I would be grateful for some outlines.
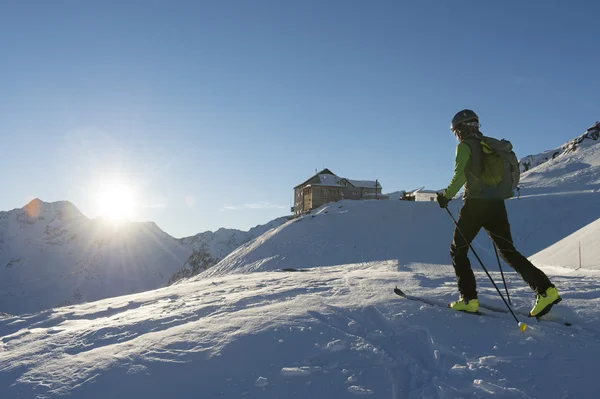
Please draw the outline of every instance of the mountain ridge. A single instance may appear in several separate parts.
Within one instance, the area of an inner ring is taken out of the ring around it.
[[[23,207],[0,212],[0,299],[2,311],[15,314],[24,313],[150,290],[166,286],[178,270],[188,263],[200,251],[208,251],[214,258],[223,257],[240,245],[254,238],[286,218],[278,218],[264,225],[256,226],[246,232],[233,229],[220,229],[216,232],[205,232],[191,237],[176,239],[164,231],[154,222],[111,221],[100,218],[90,219],[81,212],[69,201],[45,202],[36,197]]]
[[[556,148],[544,151],[538,154],[532,155],[528,155],[520,159],[519,162],[521,168],[521,172],[526,172],[549,161],[576,151],[582,144],[584,145],[593,144],[592,141],[598,141],[600,134],[600,121],[598,121],[588,128],[585,133],[575,138]]]

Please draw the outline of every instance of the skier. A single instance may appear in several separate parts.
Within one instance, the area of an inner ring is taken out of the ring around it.
[[[460,299],[449,304],[451,308],[460,311],[477,312],[479,307],[475,278],[467,255],[470,244],[482,227],[489,233],[504,260],[523,278],[536,293],[536,300],[529,317],[541,317],[549,311],[553,305],[561,301],[558,290],[550,281],[546,274],[537,268],[515,249],[511,234],[504,198],[493,194],[494,190],[488,190],[482,177],[483,171],[484,150],[481,142],[484,136],[480,131],[479,117],[471,110],[465,109],[456,114],[451,123],[451,129],[459,142],[456,151],[454,175],[449,185],[442,193],[437,193],[437,203],[444,209],[464,184],[464,201],[454,233],[450,253],[457,278]]]

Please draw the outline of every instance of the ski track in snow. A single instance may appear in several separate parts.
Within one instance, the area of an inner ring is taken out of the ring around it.
[[[68,394],[76,398],[134,397],[159,398],[176,391],[183,396],[201,391],[205,397],[254,397],[261,398],[300,397],[328,398],[361,395],[379,398],[585,397],[592,385],[581,381],[593,381],[600,328],[597,309],[600,292],[594,279],[584,275],[552,276],[564,297],[564,306],[558,305],[550,315],[568,318],[578,325],[570,327],[525,320],[531,326],[522,334],[509,314],[490,317],[459,314],[396,297],[391,290],[397,284],[409,293],[449,301],[456,296],[455,280],[451,268],[432,265],[399,266],[394,261],[333,267],[306,273],[273,272],[226,276],[186,283],[155,291],[22,316],[0,318],[0,389],[3,398],[24,397],[48,398]],[[513,273],[507,273],[516,309],[527,308],[534,296]],[[482,273],[477,273],[481,301],[501,308],[501,301]]]

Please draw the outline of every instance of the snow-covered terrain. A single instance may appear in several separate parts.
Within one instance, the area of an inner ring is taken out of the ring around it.
[[[16,316],[0,316],[0,394],[2,398],[50,398],[68,395],[72,398],[300,398],[350,398],[360,394],[376,398],[596,398],[595,378],[597,357],[600,352],[600,269],[591,260],[575,271],[577,263],[567,263],[572,248],[580,243],[591,259],[600,257],[597,221],[600,217],[600,193],[594,182],[599,153],[594,143],[547,162],[523,174],[522,198],[506,201],[516,246],[545,270],[564,298],[540,323],[526,318],[535,295],[512,270],[504,268],[516,317],[530,325],[523,333],[510,314],[483,309],[483,316],[452,312],[443,305],[457,297],[456,281],[448,253],[453,225],[447,214],[432,203],[393,201],[346,201],[326,205],[308,215],[276,226],[227,255],[218,265],[200,275],[157,290]],[[504,304],[478,264],[473,261],[481,303],[503,310]],[[489,269],[496,270],[494,252],[483,233],[474,244]],[[391,291],[396,285],[411,295],[424,297],[442,306],[435,306],[398,297]],[[589,164],[578,173],[564,166],[577,162]],[[451,207],[455,216],[461,202],[454,200]],[[498,271],[491,274],[501,284]]]
[[[539,265],[550,266],[558,266],[573,269],[600,269],[600,248],[598,248],[600,241],[600,218],[553,245],[531,256],[531,261]]]
[[[599,297],[598,276],[590,272],[551,277],[565,298],[548,317],[562,318],[576,324],[568,328],[557,323],[529,321],[529,328],[522,334],[509,314],[499,313],[483,316],[461,314],[396,297],[391,290],[397,284],[411,294],[425,296],[444,303],[457,297],[452,267],[426,264],[401,265],[391,260],[329,267],[301,273],[271,272],[226,276],[182,283],[164,289],[0,320],[0,390],[3,398],[37,397],[48,398],[68,395],[73,398],[240,398],[341,398],[367,394],[375,398],[586,398],[595,396],[595,366],[600,348]],[[509,286],[515,309],[522,313],[528,311],[533,293],[509,272]],[[482,272],[477,272],[481,301],[499,307],[504,306]]]
[[[118,223],[86,218],[71,202],[48,203],[35,199],[22,208],[0,213],[0,311],[13,314],[38,311],[44,309],[144,291],[165,286],[174,273],[183,265],[194,250],[206,246],[213,257],[223,257],[243,243],[261,234],[273,226],[283,223],[284,218],[277,219],[264,226],[258,226],[248,232],[223,228],[215,233],[208,232],[192,237],[179,240],[170,236],[153,223],[122,222]]]
[[[520,159],[521,172],[524,172],[532,169],[549,161],[556,160],[560,162],[562,157],[568,156],[579,149],[589,147],[597,143],[600,137],[600,122],[597,122],[589,127],[585,133],[557,148],[545,151],[539,154],[533,155],[529,155]]]
[[[200,277],[274,270],[284,268],[308,268],[360,262],[369,262],[396,259],[403,264],[422,262],[434,264],[447,264],[450,260],[448,253],[454,227],[453,222],[445,212],[441,211],[436,203],[400,201],[370,201],[360,202],[348,200],[326,205],[311,214],[287,223],[240,247],[212,268],[203,273]],[[538,252],[600,217],[600,193],[583,193],[525,197],[506,201],[515,243],[522,253],[528,256]],[[488,237],[483,230],[473,244],[483,259],[497,270],[495,254]],[[462,201],[452,201],[450,208],[456,217]]]
[[[210,231],[203,232],[191,237],[181,238],[182,243],[194,249],[198,249],[207,248],[209,253],[214,257],[218,259],[222,259],[241,245],[246,243],[260,236],[264,233],[273,228],[278,227],[287,221],[289,217],[280,217],[269,222],[263,225],[256,226],[246,231],[234,229],[221,228],[214,232]]]

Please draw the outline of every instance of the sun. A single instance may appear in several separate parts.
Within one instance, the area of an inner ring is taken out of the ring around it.
[[[130,219],[134,216],[135,204],[135,200],[133,191],[125,185],[119,184],[110,184],[102,187],[97,191],[96,198],[97,205],[100,216],[113,220],[119,220]]]

